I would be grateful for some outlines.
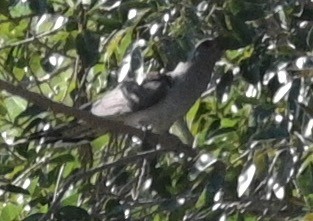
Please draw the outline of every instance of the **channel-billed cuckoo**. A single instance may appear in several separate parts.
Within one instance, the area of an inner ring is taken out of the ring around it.
[[[122,82],[114,89],[108,92],[93,104],[90,112],[95,115],[113,120],[120,121],[129,126],[140,128],[143,127],[151,127],[152,132],[159,134],[167,132],[174,122],[183,117],[190,108],[206,89],[211,77],[212,72],[216,61],[220,59],[223,50],[218,45],[217,40],[204,40],[197,45],[190,58],[185,62],[180,62],[174,70],[163,74],[148,74],[146,79],[140,85],[134,80],[126,80]],[[64,138],[68,140],[72,138],[68,137],[59,137],[60,139]],[[78,137],[82,138],[83,134],[78,134]],[[61,135],[59,128],[57,135]],[[81,130],[72,130],[78,133]],[[73,139],[75,140],[74,135],[70,133]],[[70,136],[66,132],[64,136]]]

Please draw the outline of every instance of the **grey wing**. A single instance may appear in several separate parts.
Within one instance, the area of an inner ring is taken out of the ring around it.
[[[91,109],[91,113],[98,116],[105,117],[121,115],[128,113],[132,111],[132,108],[130,104],[129,105],[129,100],[125,94],[123,87],[124,86],[118,86],[118,87],[107,93],[93,104]]]
[[[104,117],[124,115],[125,114],[145,109],[157,103],[165,97],[170,85],[170,81],[167,76],[158,76],[145,80],[140,86],[135,82],[124,82],[116,88],[106,94],[100,99],[93,104],[91,111],[95,115]]]

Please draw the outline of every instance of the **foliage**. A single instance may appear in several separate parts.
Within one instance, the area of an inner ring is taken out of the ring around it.
[[[312,220],[313,194],[313,159],[311,154],[313,121],[312,96],[312,49],[313,5],[311,1],[279,0],[214,0],[210,1],[190,0],[132,0],[118,1],[30,0],[26,1],[0,0],[0,73],[1,79],[69,106],[78,107],[97,98],[101,93],[114,87],[126,74],[135,73],[137,78],[142,78],[147,71],[171,70],[181,61],[185,60],[195,44],[204,38],[218,36],[219,42],[226,50],[224,56],[217,65],[208,90],[191,109],[186,117],[199,156],[192,158],[170,152],[147,158],[138,155],[144,151],[143,144],[130,137],[105,134],[87,144],[63,145],[46,144],[37,140],[16,144],[16,139],[29,137],[33,133],[69,123],[72,117],[45,111],[24,99],[5,92],[0,93],[1,156],[0,161],[1,186],[0,221],[22,220],[26,221],[39,220],[239,220]]]

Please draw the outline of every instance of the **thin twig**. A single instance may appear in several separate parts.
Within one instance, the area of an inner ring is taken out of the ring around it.
[[[49,35],[53,34],[58,31],[60,31],[60,29],[56,29],[52,30],[36,35],[29,38],[27,38],[23,40],[8,44],[1,47],[0,46],[0,50],[2,50],[8,48],[14,47],[28,43],[35,41],[37,39],[48,36]]]

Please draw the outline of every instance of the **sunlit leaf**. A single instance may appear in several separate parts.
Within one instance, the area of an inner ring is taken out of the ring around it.
[[[9,203],[1,209],[1,210],[0,220],[7,221],[11,221],[16,220],[23,208],[22,205],[15,205],[11,203]]]
[[[256,167],[252,162],[251,164],[247,164],[247,166],[242,172],[238,178],[237,191],[239,197],[241,197],[247,190],[250,186],[250,185],[253,180],[256,171]]]

